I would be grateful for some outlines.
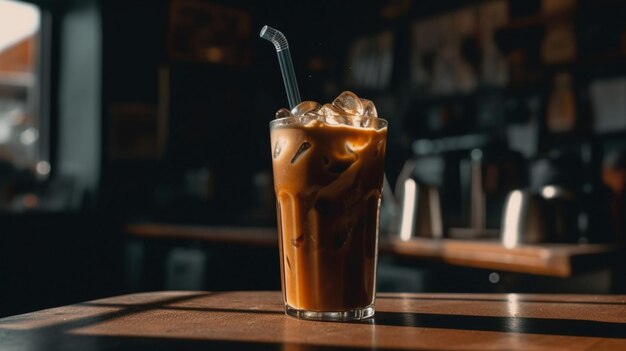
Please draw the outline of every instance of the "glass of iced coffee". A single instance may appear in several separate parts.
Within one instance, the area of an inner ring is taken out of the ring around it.
[[[277,112],[277,118],[270,123],[274,181],[276,193],[282,285],[286,313],[299,318],[319,320],[356,320],[370,317],[374,314],[379,216],[386,144],[387,122],[377,116],[376,109],[371,101],[359,98],[351,92],[344,92],[331,104],[322,105],[309,101],[302,102],[290,111],[283,108]]]

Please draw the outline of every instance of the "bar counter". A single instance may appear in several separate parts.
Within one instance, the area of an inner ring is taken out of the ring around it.
[[[396,239],[394,235],[381,236],[380,247],[381,254],[412,259],[434,261],[452,265],[529,274],[564,278],[595,269],[610,269],[620,260],[620,252],[617,247],[607,244],[558,244],[524,245],[513,248],[506,248],[500,242],[492,240],[475,240],[414,238],[407,242]],[[218,244],[276,247],[278,238],[276,230],[271,228],[217,227],[143,223],[126,225],[125,231],[130,237],[146,240],[187,240]]]
[[[378,294],[375,317],[364,321],[347,323],[304,321],[283,315],[282,294],[277,291],[204,292],[200,291],[172,291],[134,294],[107,298],[0,319],[0,349],[5,351],[22,350],[82,350],[297,350],[562,350],[626,350],[626,295],[535,295],[513,294],[424,294],[386,293]]]

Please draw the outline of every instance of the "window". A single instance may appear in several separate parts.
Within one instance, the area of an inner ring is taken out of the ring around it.
[[[50,172],[47,137],[48,137],[48,109],[44,108],[45,98],[42,87],[42,80],[44,63],[42,58],[47,57],[42,51],[42,35],[41,31],[42,13],[36,5],[20,1],[8,0],[0,0],[0,208],[10,207],[15,195],[31,184],[46,178]]]

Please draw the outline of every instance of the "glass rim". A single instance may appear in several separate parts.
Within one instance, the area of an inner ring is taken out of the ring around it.
[[[388,121],[384,118],[371,116],[349,115],[340,115],[347,117],[352,118],[356,117],[360,119],[374,119],[379,120],[383,122],[383,126],[369,127],[356,127],[352,125],[348,124],[332,124],[324,123],[330,126],[342,126],[358,128],[366,129],[370,129],[381,130],[388,127]],[[283,123],[289,121],[300,122],[300,117],[294,116],[288,116],[290,117],[285,117],[273,119],[269,122],[270,127],[278,125],[283,125],[287,126],[293,123]],[[305,124],[299,123],[303,125]]]

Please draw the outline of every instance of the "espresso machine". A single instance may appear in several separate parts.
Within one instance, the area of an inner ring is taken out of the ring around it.
[[[408,240],[412,237],[423,237],[440,238],[444,237],[470,239],[487,237],[498,238],[503,206],[507,195],[511,190],[525,186],[527,182],[524,157],[486,135],[476,134],[442,138],[434,140],[416,140],[412,146],[414,158],[406,162],[396,183],[395,193],[399,204],[399,235],[402,240]]]

